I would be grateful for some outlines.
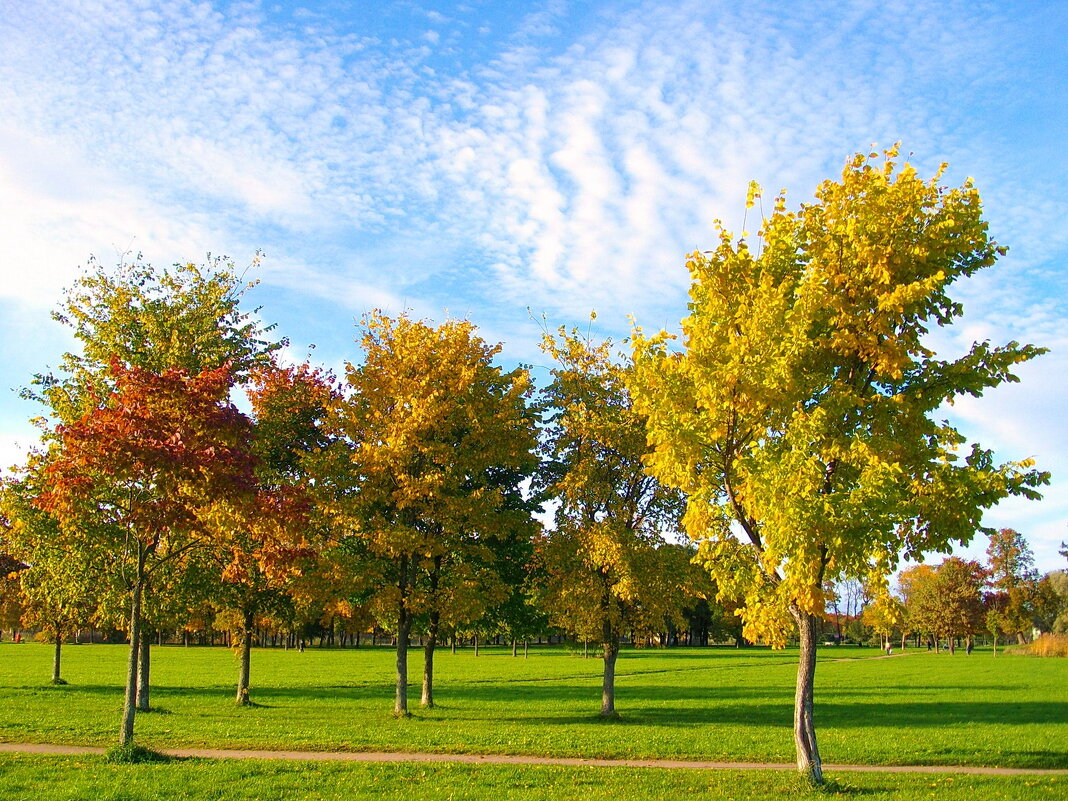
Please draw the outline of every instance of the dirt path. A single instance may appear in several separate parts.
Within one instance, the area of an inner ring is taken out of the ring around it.
[[[187,749],[163,749],[161,753],[181,758],[329,761],[544,765],[599,767],[622,767],[715,770],[796,770],[796,765],[789,763],[767,763],[631,759],[592,759],[512,755],[487,755],[387,752],[321,752],[254,750]],[[988,775],[1068,775],[1068,769],[1031,769],[964,766],[881,766],[829,764],[822,766],[828,772],[937,773]],[[66,755],[103,754],[105,749],[98,747],[40,744],[0,743],[0,752]]]

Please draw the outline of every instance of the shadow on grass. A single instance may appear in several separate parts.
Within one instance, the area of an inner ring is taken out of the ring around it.
[[[816,711],[817,726],[833,728],[891,728],[897,730],[938,728],[969,723],[1014,725],[1063,724],[1068,720],[1068,701],[981,701],[927,699],[928,694],[902,684],[845,691],[840,702],[832,691],[817,692]],[[617,683],[617,702],[625,719],[632,715],[659,725],[692,725],[703,723],[779,726],[789,724],[794,688],[789,684],[692,687],[629,685],[625,680]],[[574,710],[599,705],[600,687],[596,677],[589,677],[584,684],[505,684],[439,683],[436,690],[444,702],[425,712],[472,719],[529,721],[537,719],[556,724],[589,720],[584,715],[574,716]],[[254,707],[264,709],[309,705],[358,704],[378,705],[392,697],[393,684],[336,685],[323,688],[260,688]],[[157,697],[173,702],[184,699],[232,704],[230,686],[201,688],[161,687],[152,688]],[[69,685],[58,689],[49,685],[11,689],[35,693],[61,691],[67,696],[121,696],[121,687],[97,685]],[[978,688],[961,686],[938,688],[958,695]],[[152,707],[150,713],[169,714],[166,707]],[[567,714],[560,716],[550,711],[563,707]],[[991,686],[977,689],[995,691],[1003,688]],[[863,700],[882,697],[884,702]],[[896,694],[887,701],[887,691]]]

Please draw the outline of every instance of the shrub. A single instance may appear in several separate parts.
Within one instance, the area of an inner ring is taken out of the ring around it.
[[[1036,656],[1047,657],[1068,657],[1068,635],[1062,634],[1051,634],[1047,633],[1039,636],[1028,648],[1029,653]]]

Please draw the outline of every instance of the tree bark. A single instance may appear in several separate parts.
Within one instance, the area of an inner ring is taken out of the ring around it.
[[[144,555],[139,553],[137,573],[131,592],[130,621],[130,645],[122,720],[119,739],[119,745],[128,746],[133,742],[136,704],[137,678],[141,629],[141,606],[143,585]]]
[[[817,641],[819,623],[818,618],[794,606],[790,612],[799,626],[800,654],[795,694],[794,735],[798,768],[813,784],[822,785],[824,781],[821,761],[818,750],[813,717],[813,702]]]
[[[398,619],[396,643],[396,691],[394,715],[398,717],[409,717],[407,702],[407,654],[410,637],[411,617],[406,603],[408,588],[408,556],[400,556],[400,576],[398,584],[400,591],[397,612]]]
[[[511,639],[511,655],[513,658],[517,656],[517,639],[513,636]]]
[[[603,623],[603,652],[604,672],[603,679],[601,717],[613,717],[617,715],[614,702],[615,690],[615,668],[619,650],[619,637],[608,622]]]
[[[53,660],[52,684],[60,685],[65,683],[61,677],[61,666],[62,650],[63,634],[61,630],[55,631],[55,644]]]
[[[236,691],[235,703],[240,706],[246,706],[251,705],[249,690],[250,680],[250,673],[251,651],[254,617],[254,613],[247,609],[244,613],[241,635],[239,676]]]
[[[424,667],[421,704],[424,708],[434,708],[433,691],[434,656],[437,643],[440,614],[437,610],[431,613],[427,639],[424,645]]]
[[[151,642],[149,632],[143,631],[140,636],[137,687],[137,711],[146,712],[150,710],[150,674],[151,662],[150,654]]]
[[[434,708],[433,689],[434,655],[438,639],[440,618],[440,611],[437,605],[439,601],[437,594],[441,569],[442,559],[440,554],[434,556],[430,580],[431,595],[433,607],[429,614],[429,622],[426,640],[423,644],[424,652],[424,666],[421,705],[426,708]]]

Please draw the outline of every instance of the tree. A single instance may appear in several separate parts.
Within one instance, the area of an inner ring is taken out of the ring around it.
[[[991,615],[990,622],[996,624],[997,630],[1004,634],[1016,636],[1021,643],[1025,642],[1033,625],[1034,607],[1038,581],[1038,575],[1034,565],[1034,556],[1025,538],[1013,529],[1004,528],[991,533],[987,553],[991,592],[986,601]]]
[[[367,572],[379,575],[369,599],[378,616],[395,630],[397,645],[395,715],[407,715],[407,651],[417,614],[426,622],[423,703],[433,705],[433,659],[446,602],[462,590],[464,612],[460,617],[472,621],[482,617],[499,581],[487,567],[495,563],[492,542],[530,529],[530,508],[522,499],[521,484],[534,468],[534,415],[526,403],[531,391],[527,370],[504,371],[492,363],[500,347],[486,345],[468,321],[449,321],[439,326],[374,312],[363,321],[364,363],[346,366],[347,395],[333,405],[327,429],[339,441],[324,452],[317,475],[321,483],[333,486],[335,498],[328,503],[356,542],[348,547],[364,555]],[[456,603],[450,610],[456,623]]]
[[[1036,627],[1041,631],[1061,634],[1068,633],[1068,571],[1052,571],[1040,580],[1036,589],[1034,607]]]
[[[243,282],[229,259],[210,257],[203,267],[188,263],[160,269],[144,262],[139,255],[109,271],[92,260],[84,275],[64,293],[64,300],[52,318],[71,328],[80,351],[65,354],[58,371],[38,374],[22,395],[43,402],[47,417],[38,420],[46,444],[54,438],[54,423],[71,424],[98,410],[98,405],[114,387],[112,363],[160,374],[177,367],[192,375],[225,367],[232,380],[239,381],[253,365],[262,364],[284,343],[266,339],[274,326],[262,326],[254,312],[241,309],[242,296],[255,284]],[[142,648],[140,708],[147,708],[149,638],[145,637]],[[161,585],[162,573],[156,573],[156,583]]]
[[[951,653],[955,652],[955,638],[970,637],[989,626],[982,600],[982,589],[987,577],[986,570],[977,562],[949,556],[930,574],[928,580],[914,586],[911,599],[913,618],[921,629],[932,634],[937,642],[942,639],[946,639]]]
[[[33,482],[41,476],[32,471],[20,480],[9,479],[4,482],[0,504],[9,523],[8,541],[21,555],[23,562],[17,576],[22,595],[23,625],[41,630],[51,638],[54,644],[52,684],[67,684],[61,675],[62,647],[65,638],[89,622],[97,607],[97,593],[94,584],[103,571],[100,564],[90,564],[85,553],[66,548],[54,518],[33,506]]]
[[[933,580],[934,568],[927,564],[919,564],[902,571],[898,574],[898,592],[904,608],[903,630],[917,635],[917,645],[919,640],[919,635],[932,633],[926,628],[926,621],[922,614],[923,605],[919,599],[928,591],[927,584]]]
[[[251,486],[251,461],[248,455],[249,421],[227,401],[232,379],[226,366],[191,376],[176,368],[159,374],[138,368],[127,369],[116,361],[111,364],[111,392],[100,395],[98,405],[79,419],[55,429],[53,450],[44,469],[44,489],[33,502],[57,520],[63,538],[113,560],[113,570],[121,576],[127,590],[131,647],[120,739],[121,746],[132,742],[142,618],[142,597],[148,579],[161,565],[184,558],[191,550],[211,539],[212,521],[203,515],[218,499]]]
[[[890,649],[890,638],[894,631],[902,629],[905,619],[905,608],[901,601],[894,597],[889,590],[888,581],[886,575],[877,575],[872,578],[868,591],[873,600],[866,606],[861,614],[862,621],[875,633],[879,635],[882,648]]]
[[[312,518],[312,501],[305,461],[314,452],[329,444],[321,425],[333,395],[330,376],[306,364],[288,368],[271,364],[254,368],[248,393],[254,421],[251,448],[255,485],[253,494],[235,498],[236,504],[219,511],[230,521],[214,553],[220,573],[214,603],[234,612],[240,660],[236,696],[237,705],[250,705],[249,689],[252,636],[257,615],[282,612],[288,605],[287,591],[302,571],[302,562],[314,558],[323,541],[315,533]]]
[[[682,323],[683,351],[670,352],[670,336],[633,336],[638,369],[634,389],[637,409],[649,416],[652,473],[689,496],[684,523],[721,590],[745,596],[745,636],[783,645],[792,622],[801,638],[794,727],[798,769],[816,782],[823,781],[812,713],[816,640],[825,602],[824,581],[891,572],[901,553],[908,557],[970,539],[981,526],[981,512],[1009,494],[1037,497],[1035,488],[1049,479],[1026,462],[997,465],[990,452],[966,441],[950,424],[931,419],[943,403],[1016,379],[1011,369],[1043,351],[1030,345],[977,343],[959,360],[942,361],[927,347],[930,328],[951,324],[963,310],[947,293],[953,283],[993,264],[1003,249],[988,238],[978,193],[970,182],[955,190],[938,186],[942,170],[926,182],[891,149],[881,165],[876,154],[854,156],[846,165],[840,181],[821,183],[812,202],[788,213],[783,194],[761,229],[757,249],[721,230],[715,251],[693,253],[687,264],[692,277],[690,314]],[[747,207],[759,193],[753,184]]]
[[[0,511],[0,637],[5,629],[16,630],[24,613],[24,597],[22,593],[18,574],[28,566],[11,554],[11,545],[8,541],[10,523]]]
[[[601,642],[604,666],[601,716],[615,716],[615,667],[622,635],[629,629],[660,631],[666,617],[682,618],[681,584],[689,559],[683,555],[681,571],[676,552],[668,548],[663,533],[677,530],[682,497],[646,473],[642,459],[646,452],[645,419],[635,411],[624,380],[629,367],[613,362],[610,340],[597,345],[573,331],[560,330],[557,337],[546,335],[542,348],[556,359],[552,384],[544,390],[548,417],[543,443],[542,469],[537,482],[539,497],[556,505],[554,530],[545,534],[539,543],[537,560],[547,577],[541,602],[555,624],[581,637]]]

